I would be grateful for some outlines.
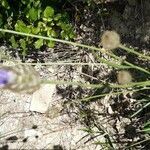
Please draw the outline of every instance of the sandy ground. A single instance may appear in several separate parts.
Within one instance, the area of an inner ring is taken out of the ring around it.
[[[80,150],[96,149],[90,144],[92,143],[84,144],[84,142],[88,139],[86,138],[82,140],[80,139],[85,136],[85,132],[81,130],[84,127],[79,124],[76,124],[72,123],[70,118],[66,115],[64,115],[53,118],[52,117],[53,110],[49,110],[50,115],[47,113],[42,114],[37,112],[30,111],[30,106],[32,98],[32,95],[25,95],[15,94],[9,91],[5,91],[1,90],[0,93],[0,100],[1,98],[0,107],[0,135],[1,133],[0,140],[0,147],[3,147],[4,145],[8,145],[10,150],[11,149],[52,149],[54,146],[59,145],[63,148],[67,150],[72,149],[82,149]],[[97,149],[99,149],[98,146]]]
[[[70,150],[74,149],[83,150],[93,149],[98,150],[102,148],[91,144],[95,141],[87,142],[89,138],[84,131],[80,130],[86,127],[73,120],[65,114],[58,113],[53,104],[59,103],[62,99],[62,97],[56,94],[55,90],[50,90],[54,92],[49,100],[48,112],[43,113],[31,111],[30,106],[33,99],[33,95],[21,94],[17,94],[4,90],[0,90],[0,148],[19,149],[62,149]],[[149,13],[150,5],[149,1],[145,1],[143,5],[145,9],[143,10],[139,4],[132,4],[126,5],[124,12],[120,16],[120,12],[112,10],[109,21],[111,29],[118,31],[123,38],[123,42],[129,43],[129,45],[143,46],[149,44],[150,31],[149,28]],[[115,113],[111,106],[115,104],[115,98],[108,95],[102,99],[99,107],[97,103],[91,103],[89,107],[90,107],[102,114],[108,111],[109,115],[104,117],[99,115],[97,121],[101,123],[105,128],[109,128],[108,132],[114,134],[114,128],[116,128],[123,136],[125,126],[131,123],[130,119],[123,117],[118,118],[117,116],[110,119],[109,117],[114,115],[122,109],[124,110],[129,108],[136,99],[126,97],[122,97],[130,103],[124,108],[119,101],[118,104],[120,107],[115,108]],[[85,73],[82,68],[74,69],[74,67],[67,67],[59,66],[56,68],[50,67],[46,69],[38,67],[36,68],[40,73],[41,77],[45,79],[72,79],[75,81],[82,80],[86,82],[88,80],[87,76],[93,76],[100,81],[102,81],[111,76],[107,76],[111,71],[106,67],[101,66],[101,68],[95,68],[101,72],[94,76],[94,69],[86,66],[87,71]],[[108,28],[106,24],[101,24],[101,20],[105,21],[99,12],[95,14],[91,14],[91,11],[87,10],[83,10],[83,16],[87,19],[79,18],[83,21],[77,27],[79,31],[77,39],[78,42],[85,43],[90,45],[99,46],[99,39],[101,32]],[[64,44],[61,48],[60,46],[54,50],[47,51],[38,53],[37,61],[45,60],[45,62],[58,60],[63,61],[68,61],[73,60],[85,62],[94,62],[90,52],[81,48],[69,47]],[[79,78],[81,72],[83,77]],[[104,141],[103,136],[100,140]],[[143,18],[146,22],[144,25]],[[145,13],[145,17],[141,16]],[[148,49],[144,50],[148,53]]]

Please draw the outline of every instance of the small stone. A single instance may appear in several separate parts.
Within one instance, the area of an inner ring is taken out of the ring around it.
[[[113,114],[114,112],[111,107],[110,105],[108,108],[108,112],[109,114]]]
[[[42,113],[46,113],[47,109],[48,111],[49,104],[53,99],[53,94],[54,94],[56,89],[56,85],[52,84],[48,84],[41,86],[41,88],[35,92],[33,94],[31,103],[30,107],[30,111],[34,111]]]
[[[1,147],[0,146],[0,150],[8,150],[9,148],[9,146],[7,145],[5,145]]]
[[[37,125],[33,125],[32,128],[33,129],[37,129],[38,126]]]
[[[13,142],[12,143],[18,140],[18,137],[16,136],[12,136],[10,137],[9,137],[5,140],[9,141]]]
[[[28,139],[29,138],[25,138],[21,141],[24,143],[26,143]]]

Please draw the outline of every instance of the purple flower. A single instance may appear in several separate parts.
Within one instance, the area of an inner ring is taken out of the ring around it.
[[[40,85],[41,81],[39,77],[39,75],[32,66],[24,65],[16,65],[12,66],[1,66],[0,69],[0,87],[6,89],[10,90],[14,92],[24,92],[31,93],[40,88]]]
[[[8,70],[0,69],[0,86],[4,86],[4,85],[8,84],[9,75]]]
[[[13,82],[16,76],[15,77],[13,72],[6,69],[1,68],[0,71],[0,87],[2,87]]]

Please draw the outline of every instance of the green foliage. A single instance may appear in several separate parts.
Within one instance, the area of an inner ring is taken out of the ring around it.
[[[54,16],[54,9],[51,7],[49,6],[48,5],[44,11],[44,14],[43,14],[45,18],[49,19],[47,18],[51,17],[50,18]]]
[[[72,26],[69,22],[69,18],[67,13],[65,12],[60,11],[60,10],[57,6],[58,2],[60,1],[38,0],[22,0],[18,1],[14,0],[0,0],[0,9],[2,10],[0,14],[0,28],[9,29],[30,34],[33,34],[55,38],[61,38],[66,40],[70,40],[74,38],[75,36],[74,30]],[[25,55],[28,49],[28,47],[32,46],[34,48],[38,49],[44,45],[46,45],[49,47],[54,47],[56,42],[52,41],[48,41],[40,39],[22,37],[20,36],[16,36],[5,34],[0,34],[0,38],[2,38],[10,42],[13,48],[20,48]]]
[[[148,122],[144,124],[144,130],[142,130],[146,133],[149,133],[150,135],[150,121],[148,121]]]

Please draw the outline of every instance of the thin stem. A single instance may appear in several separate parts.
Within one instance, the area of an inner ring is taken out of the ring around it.
[[[65,81],[51,80],[44,80],[43,79],[42,84],[52,84],[65,85],[72,85],[84,87],[91,88],[99,88],[103,86],[103,84],[89,84],[78,82],[69,81]]]
[[[119,47],[120,48],[125,50],[130,53],[132,53],[142,58],[144,58],[148,60],[150,60],[150,57],[142,54],[138,52],[133,49],[125,47],[124,45],[120,44]]]
[[[61,84],[70,85],[74,85],[83,87],[96,88],[100,88],[104,86],[104,84],[90,84],[78,82],[69,81],[65,81],[51,80],[42,80],[42,84],[47,84],[45,83],[50,84],[56,84],[63,85]],[[150,85],[150,81],[145,81],[143,82],[135,82],[135,83],[133,82],[129,84],[122,85],[114,84],[109,84],[108,86],[112,88],[130,88],[135,86],[137,87],[141,87],[148,86]]]
[[[143,68],[138,66],[134,65],[133,64],[126,61],[124,61],[124,63],[132,67],[145,73],[150,74],[150,72]]]
[[[101,48],[97,48],[93,46],[90,46],[82,44],[69,41],[57,39],[49,37],[42,36],[30,34],[21,32],[18,32],[11,30],[0,29],[1,32],[5,32],[15,34],[26,36],[34,37],[35,38],[39,38],[47,40],[49,40],[62,43],[69,44],[75,46],[77,46],[85,48],[94,50],[99,51],[102,53],[105,53],[105,51],[100,49]],[[114,63],[108,61],[102,58],[98,59],[103,63],[104,63],[110,66],[120,68],[130,68],[132,67],[124,66],[120,66]]]
[[[128,84],[120,85],[116,84],[110,85],[110,87],[115,88],[126,88],[135,87],[133,86],[139,87],[150,86],[150,80],[146,81],[140,82],[132,82]]]
[[[102,53],[106,53],[105,51],[99,48],[93,47],[95,46],[90,46],[82,44],[69,41],[59,39],[48,37],[37,35],[30,34],[21,32],[13,31],[14,30],[9,30],[1,29],[0,27],[0,31],[3,32],[5,32],[15,34],[26,36],[37,38],[48,40],[49,40],[62,43],[69,44],[75,46],[77,46],[85,48],[94,50],[99,51]],[[123,61],[128,65],[134,67],[134,68],[139,70],[148,74],[150,74],[150,72],[140,67],[134,65],[126,61]],[[115,65],[108,62],[107,60],[100,58],[102,62],[112,66],[113,67],[115,67]],[[107,53],[107,54],[117,59],[118,60],[119,60],[121,59],[117,56],[108,52]]]
[[[1,29],[0,27],[0,32],[5,32],[13,34],[24,35],[22,36],[27,36],[35,38],[41,38],[39,39],[49,40],[53,41],[67,44],[75,46],[83,47],[84,48],[91,49],[95,50],[100,51],[103,53],[105,52],[99,48],[93,47],[95,46],[90,46],[82,44],[69,41],[58,39],[50,37],[48,37],[37,35],[30,34],[21,32],[19,32],[11,30]]]
[[[107,64],[107,65],[115,68],[124,69],[128,69],[133,67],[117,64],[115,63],[114,62],[103,59],[102,58],[98,56],[98,54],[93,51],[93,55],[101,62]]]
[[[112,58],[117,58],[115,59],[122,61],[120,62],[124,62],[124,63],[132,68],[139,70],[147,74],[150,74],[150,72],[143,68],[135,65],[125,60],[123,60],[119,57],[113,54],[110,54],[110,56],[114,57]]]
[[[75,101],[87,101],[87,102],[92,99],[103,97],[108,95],[111,96],[118,95],[123,93],[126,94],[132,92],[142,91],[143,90],[150,89],[150,88],[145,88],[141,89],[134,90],[130,91],[132,90],[124,91],[123,89],[123,91],[108,93],[106,93],[98,95],[87,97],[82,99],[78,99]],[[132,117],[132,116],[131,115],[131,117]]]
[[[133,144],[129,146],[125,147],[125,150],[137,145],[138,145],[145,142],[150,140],[150,138],[143,140],[139,142]]]
[[[145,105],[140,109],[131,116],[132,117],[134,117],[142,111],[142,110],[150,105],[150,102]]]
[[[82,66],[83,65],[96,66],[103,65],[100,63],[89,63],[75,62],[54,62],[40,63],[36,62],[38,63],[25,63],[27,62],[24,63],[20,62],[16,62],[16,65],[39,65],[43,66],[54,65],[77,65]],[[130,68],[132,67],[128,67],[126,68]],[[0,64],[4,65],[1,63],[0,63]]]

